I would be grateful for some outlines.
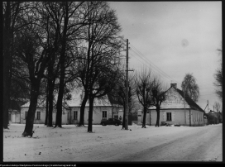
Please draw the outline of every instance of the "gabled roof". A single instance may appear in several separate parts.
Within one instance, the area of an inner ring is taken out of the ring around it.
[[[38,100],[37,105],[37,107],[45,107],[45,101]],[[28,101],[28,102],[21,106],[22,107],[29,107],[30,105],[30,101]]]
[[[177,92],[181,95],[190,106],[192,109],[196,109],[203,112],[205,111],[193,101],[190,97],[186,96],[184,98],[184,94],[182,90],[181,92],[181,90],[176,88]]]
[[[79,107],[81,106],[82,98],[82,91],[80,90],[75,90],[71,92],[71,96],[72,94],[71,100],[66,100],[63,104],[65,108],[72,107]],[[94,106],[112,106],[106,95],[105,97],[99,98],[95,98],[94,101]],[[38,101],[37,107],[45,107],[45,101],[44,101],[40,99]],[[27,102],[27,103],[21,106],[22,107],[29,107],[30,103],[31,102]],[[89,102],[87,100],[86,106],[89,106]]]
[[[175,85],[173,84],[171,84],[171,87],[163,93],[165,93],[165,94],[170,90],[172,89],[178,93],[185,101],[189,106],[192,110],[193,109],[203,112],[204,113],[206,112],[194,102],[190,97],[186,96],[184,97],[183,91],[182,91],[176,87],[176,83]],[[155,109],[155,106],[152,106],[148,109]]]
[[[107,98],[105,99],[101,98],[103,99],[95,98],[94,101],[94,106],[112,106],[108,99]],[[81,105],[82,100],[79,98],[72,98],[72,99],[67,101],[68,106],[71,107],[80,107]],[[88,100],[85,106],[89,106],[89,102]]]
[[[73,90],[75,91],[71,92],[72,98],[71,96],[71,100],[68,100],[66,101],[69,107],[80,107],[82,102],[83,95],[82,90]],[[94,106],[112,106],[107,96],[105,96],[101,98],[95,98],[94,101]],[[89,106],[89,101],[87,101],[86,106]]]

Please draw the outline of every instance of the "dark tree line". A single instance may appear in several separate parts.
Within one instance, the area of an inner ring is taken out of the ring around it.
[[[84,114],[84,107],[88,99],[90,104],[88,133],[92,131],[92,123],[93,103],[95,98],[101,98],[111,91],[115,85],[118,77],[119,70],[118,65],[113,62],[121,47],[121,42],[118,37],[120,30],[121,30],[114,11],[110,9],[107,2],[93,1],[89,2],[3,2],[3,31],[4,37],[3,54],[4,68],[3,66],[4,93],[4,128],[8,128],[8,113],[10,97],[15,95],[15,89],[11,89],[11,86],[20,85],[21,90],[24,94],[20,93],[18,98],[22,98],[29,99],[30,103],[26,124],[23,136],[32,136],[33,123],[38,100],[40,96],[46,98],[46,119],[45,124],[52,127],[52,115],[54,107],[57,110],[55,127],[61,127],[61,123],[63,106],[63,101],[68,94],[72,85],[79,85],[84,90],[85,94],[80,112]],[[80,126],[83,125],[84,121],[81,113]]]
[[[2,56],[3,64],[3,118],[4,116],[3,123],[3,128],[8,128],[8,112],[11,97],[12,98],[19,98],[14,96],[16,94],[12,93],[17,89],[11,89],[11,85],[15,85],[19,86],[19,89],[22,89],[28,85],[25,84],[20,84],[22,83],[20,80],[22,75],[18,75],[16,70],[14,66],[17,62],[19,60],[14,60],[15,56],[15,33],[19,32],[23,27],[28,25],[30,23],[24,22],[23,21],[22,12],[25,17],[27,14],[27,8],[31,6],[27,3],[21,4],[21,2],[12,2],[8,1],[3,3],[2,4],[2,8],[3,16],[2,14],[3,26],[3,52]],[[18,67],[21,71],[21,62],[18,62]],[[23,97],[26,97],[26,95],[24,96],[20,95]]]
[[[45,124],[48,126],[53,126],[52,119],[52,113],[56,108],[56,120],[55,127],[62,127],[62,114],[65,99],[70,99],[70,92],[74,87],[82,89],[84,93],[80,110],[80,119],[79,126],[84,126],[84,111],[86,103],[89,102],[88,132],[92,132],[93,105],[96,98],[104,98],[109,94],[119,102],[126,112],[125,97],[125,71],[120,70],[120,64],[116,61],[123,46],[123,42],[119,35],[121,28],[119,24],[114,10],[111,10],[107,2],[96,1],[66,2],[4,2],[3,5],[3,66],[3,98],[4,128],[8,128],[8,114],[10,99],[17,99],[30,101],[26,123],[23,136],[32,136],[33,130],[33,126],[37,104],[39,99],[45,99],[46,109],[46,115]],[[128,92],[129,112],[132,108],[137,98],[143,107],[144,114],[142,127],[145,127],[145,122],[147,109],[151,106],[156,106],[157,112],[157,126],[159,126],[160,107],[161,103],[164,99],[163,92],[162,83],[152,76],[150,72],[144,71],[138,75],[133,77],[129,77],[129,94]],[[123,127],[125,127],[125,120],[123,121]],[[123,118],[125,119],[125,112]]]

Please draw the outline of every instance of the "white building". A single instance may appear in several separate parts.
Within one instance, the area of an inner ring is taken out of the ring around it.
[[[174,124],[189,126],[196,126],[205,125],[206,121],[204,115],[204,110],[201,109],[193,100],[186,96],[184,98],[183,92],[177,88],[177,84],[171,84],[171,87],[165,92],[166,100],[161,103],[160,114],[160,123],[165,122],[170,124]],[[150,107],[147,112],[146,117],[146,125],[155,125],[156,123],[156,111],[155,107]],[[142,125],[143,117],[143,111],[139,109],[138,116],[138,123]]]
[[[121,106],[116,105],[112,105],[109,101],[107,97],[103,98],[105,99],[99,99],[95,98],[94,102],[93,113],[93,119],[92,123],[95,124],[100,124],[100,123],[102,119],[115,118],[119,118],[121,115],[123,118],[123,107]],[[76,124],[79,122],[80,118],[80,110],[82,99],[82,92],[80,91],[73,91],[71,100],[66,101],[66,108],[63,107],[62,118],[62,124]],[[36,110],[34,123],[37,124],[43,124],[45,123],[46,111],[45,104],[38,104]],[[25,124],[26,120],[26,116],[29,108],[29,102],[21,106],[21,118],[20,122]],[[84,118],[84,123],[88,125],[88,119],[89,103],[88,100],[85,107]],[[53,122],[53,126],[55,124],[56,116],[56,110],[54,107],[52,118]]]

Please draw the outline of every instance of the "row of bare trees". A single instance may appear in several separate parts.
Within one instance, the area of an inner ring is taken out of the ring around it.
[[[23,136],[32,136],[36,108],[39,100],[45,98],[46,104],[46,117],[45,124],[52,127],[52,114],[55,105],[57,110],[55,127],[62,127],[62,112],[64,105],[64,100],[71,98],[70,91],[75,87],[84,90],[84,95],[80,111],[80,119],[79,126],[84,126],[84,111],[86,103],[89,102],[89,111],[88,132],[92,132],[93,105],[95,98],[102,98],[107,95],[112,97],[117,100],[119,104],[123,105],[125,112],[125,82],[124,71],[120,70],[120,65],[117,61],[120,51],[123,47],[123,42],[119,34],[121,29],[116,16],[115,11],[110,8],[107,2],[96,1],[80,2],[4,2],[3,5],[3,63],[3,74],[4,88],[3,97],[4,128],[8,128],[8,116],[9,104],[12,99],[29,99],[30,103]],[[159,126],[160,106],[165,97],[163,84],[158,78],[153,76],[150,71],[144,70],[133,77],[129,77],[129,109],[131,110],[137,100],[142,105],[144,114],[142,127],[145,127],[145,122],[147,109],[151,106],[155,106],[157,113],[157,121],[156,126]],[[125,120],[123,120],[123,127],[125,127]]]
[[[156,109],[157,116],[156,119],[156,124],[155,126],[159,127],[160,125],[160,121],[159,123],[160,117],[160,108],[161,104],[165,99],[165,93],[167,89],[166,88],[162,81],[156,76],[152,76],[154,75],[150,72],[152,71],[143,70],[142,72],[138,74],[135,81],[136,89],[135,89],[138,99],[138,100],[143,107],[143,115],[142,128],[146,128],[146,115],[147,111],[150,106],[154,106]]]
[[[157,115],[156,126],[160,126],[159,119],[160,121],[160,108],[161,104],[165,99],[165,93],[167,89],[163,83],[158,77],[153,75],[150,70],[144,69],[143,70],[138,72],[134,75],[133,76],[129,75],[128,81],[129,91],[128,89],[128,94],[129,112],[134,108],[137,103],[139,103],[143,109],[143,115],[142,128],[146,128],[146,114],[149,107],[154,106],[156,107]],[[123,74],[120,78],[119,82],[113,90],[109,95],[116,103],[122,105],[124,109],[122,110],[126,111],[125,98],[126,98],[125,93],[126,89],[125,88],[125,77]],[[125,128],[125,113],[124,111],[122,128]]]
[[[156,117],[156,124],[155,126],[159,127],[160,125],[160,111],[161,103],[166,100],[166,92],[168,88],[165,85],[159,77],[152,74],[150,70],[144,69],[143,70],[137,73],[132,77],[129,77],[128,83],[129,87],[128,99],[129,105],[129,111],[133,108],[132,104],[135,104],[135,101],[138,101],[141,105],[143,109],[143,113],[142,128],[146,128],[146,114],[148,110],[151,106],[155,106],[157,116]],[[199,87],[193,74],[191,74],[187,73],[185,76],[181,85],[183,91],[185,95],[185,99],[187,96],[195,102],[197,102],[199,97]],[[124,112],[126,107],[125,102],[125,81],[124,77],[121,77],[122,80],[117,85],[116,89],[112,92],[114,96],[113,97],[118,100],[118,103],[124,106]],[[125,127],[124,121],[125,121],[123,118],[123,127]]]
[[[4,99],[3,103],[4,109],[4,128],[8,128],[8,117],[9,103],[12,97],[10,93],[10,88],[15,84],[13,78],[15,78],[24,84],[19,85],[22,90],[21,92],[27,92],[23,97],[21,93],[20,99],[29,99],[30,103],[23,136],[32,136],[32,131],[37,103],[41,96],[46,98],[46,113],[47,117],[45,122],[47,126],[52,126],[52,114],[55,102],[57,111],[55,127],[61,127],[63,104],[64,99],[69,97],[69,90],[75,86],[83,89],[85,93],[81,109],[81,117],[83,116],[85,103],[89,100],[90,106],[88,132],[92,132],[92,124],[93,102],[95,98],[99,98],[104,96],[112,90],[117,80],[119,72],[118,64],[115,64],[115,58],[118,54],[122,45],[119,36],[121,29],[114,11],[110,9],[107,2],[93,1],[83,2],[3,2],[3,31],[4,37],[3,56],[3,62]],[[81,119],[80,125],[84,124],[83,119]]]

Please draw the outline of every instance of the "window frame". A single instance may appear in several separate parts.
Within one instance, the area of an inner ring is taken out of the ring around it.
[[[107,111],[102,111],[102,119],[107,119]]]
[[[78,119],[78,111],[74,111],[73,113],[74,115],[73,116],[73,120],[77,121]],[[76,117],[75,118],[75,116],[76,116]]]
[[[40,120],[41,120],[41,112],[39,111],[37,111],[37,118],[35,119]]]
[[[166,115],[166,121],[172,121],[172,112],[167,112]]]

